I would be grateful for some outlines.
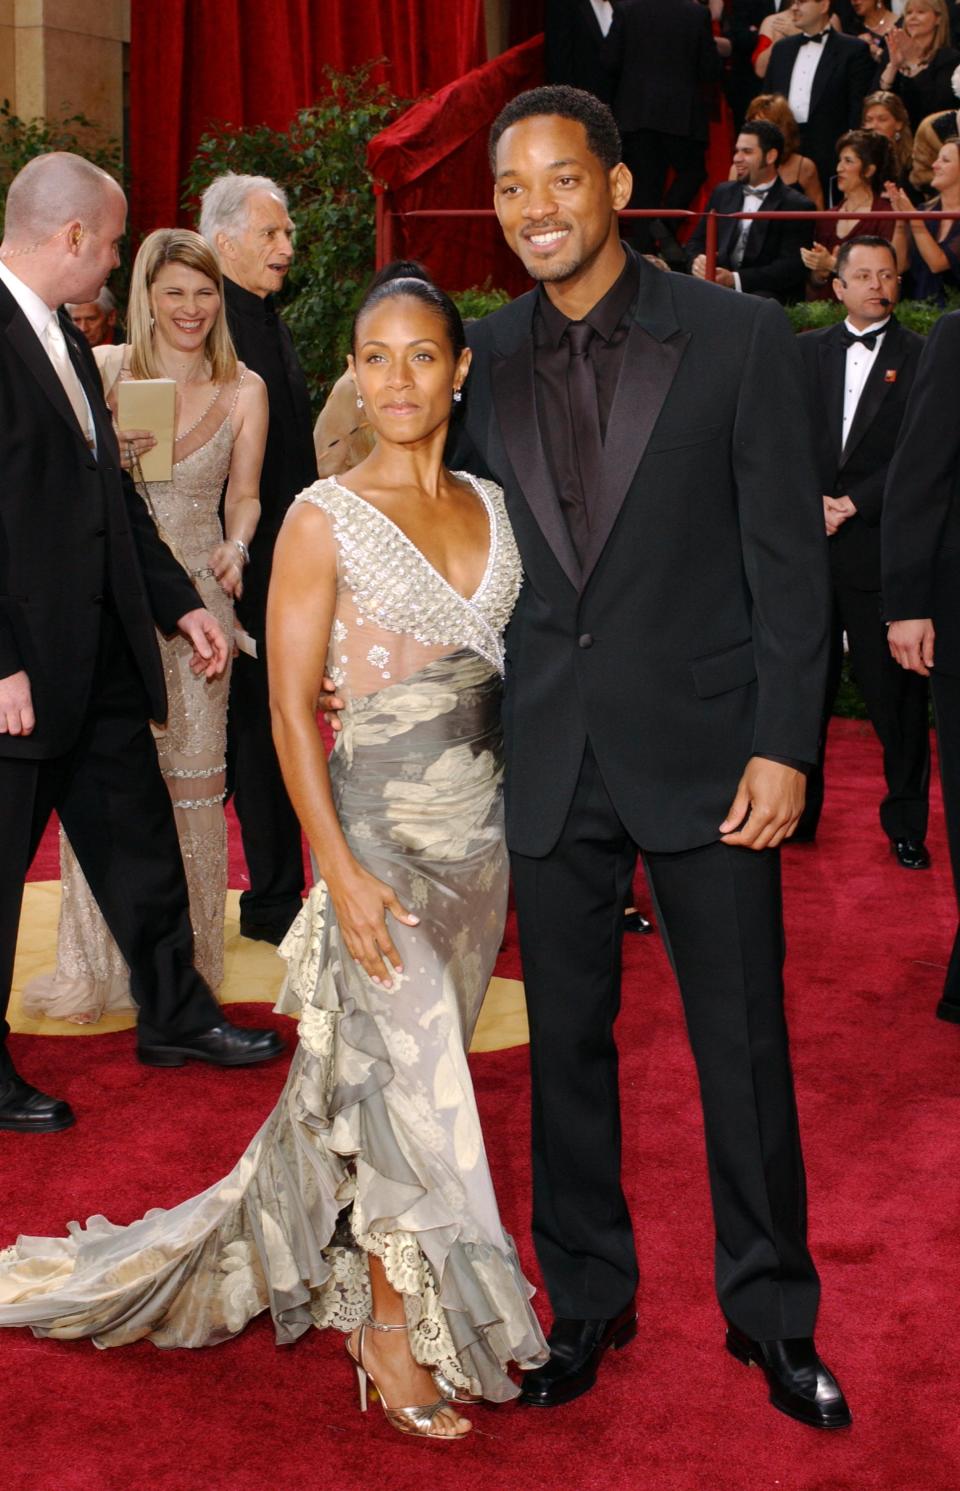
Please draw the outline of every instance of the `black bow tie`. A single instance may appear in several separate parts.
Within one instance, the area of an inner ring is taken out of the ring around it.
[[[744,196],[751,195],[761,198],[766,196],[776,183],[776,181],[772,181],[760,186],[756,186],[745,184],[743,188]]]
[[[863,345],[869,352],[874,350],[883,331],[875,331],[857,335],[852,332],[844,325],[842,329],[842,341],[845,348],[849,348],[855,345]]]
[[[828,28],[814,35],[808,35],[802,34],[800,40],[800,45],[811,44],[819,45],[825,40]]]

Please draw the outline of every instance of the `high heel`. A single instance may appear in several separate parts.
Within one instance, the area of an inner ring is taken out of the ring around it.
[[[393,1408],[388,1405],[381,1390],[364,1362],[364,1333],[368,1327],[378,1331],[406,1330],[406,1325],[389,1325],[369,1319],[359,1326],[358,1355],[354,1354],[348,1337],[345,1348],[356,1372],[361,1412],[368,1411],[368,1387],[371,1382],[388,1421],[398,1432],[416,1437],[422,1437],[438,1440],[454,1440],[464,1438],[465,1434],[458,1433],[450,1434],[439,1432],[433,1427],[438,1414],[450,1406],[450,1401],[444,1396],[432,1404]]]

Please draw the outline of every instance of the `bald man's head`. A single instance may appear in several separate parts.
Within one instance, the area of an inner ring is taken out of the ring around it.
[[[5,212],[4,241],[10,247],[37,243],[54,236],[70,223],[79,222],[92,231],[98,231],[109,206],[123,195],[120,187],[108,173],[82,157],[68,152],[55,152],[36,157],[21,169],[8,189]]]

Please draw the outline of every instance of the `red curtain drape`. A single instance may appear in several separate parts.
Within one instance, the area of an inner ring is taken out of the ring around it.
[[[389,64],[378,72],[400,96],[413,98],[437,89],[486,60],[483,0],[268,0],[136,0],[131,9],[130,141],[131,223],[136,234],[178,221],[182,178],[201,135],[212,121],[243,125],[264,123],[279,129],[322,92],[324,64],[342,71],[383,55]]]

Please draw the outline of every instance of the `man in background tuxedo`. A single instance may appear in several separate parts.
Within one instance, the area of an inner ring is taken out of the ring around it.
[[[889,470],[883,501],[882,536],[882,592],[891,654],[901,666],[931,681],[935,710],[944,808],[955,891],[960,907],[960,422],[956,417],[956,391],[960,384],[960,312],[941,315],[925,344],[902,424],[900,441]],[[960,1024],[960,928],[958,924],[937,1014],[940,1018]]]
[[[800,35],[781,39],[773,45],[765,79],[765,91],[786,95],[800,130],[800,149],[816,164],[827,204],[830,200],[830,182],[836,170],[836,141],[846,130],[860,126],[863,101],[872,84],[875,68],[868,46],[862,41],[830,28],[831,0],[792,0],[791,16],[800,29]]]
[[[283,782],[271,732],[265,641],[266,601],[275,543],[286,512],[295,495],[318,478],[308,389],[289,331],[279,314],[274,296],[282,287],[293,258],[293,228],[284,191],[268,178],[228,173],[215,179],[203,194],[199,230],[217,254],[223,273],[227,321],[239,358],[263,378],[269,400],[269,425],[260,484],[261,512],[236,612],[244,633],[231,675],[227,754],[228,791],[233,793],[250,883],[240,896],[240,930],[244,937],[279,944],[299,910],[304,882],[301,831]]]
[[[613,22],[614,7],[610,0],[546,0],[545,17],[545,73],[548,82],[572,85],[588,91],[608,104],[612,103],[615,87],[615,77],[605,53],[604,43]]]
[[[783,934],[777,849],[803,808],[803,764],[815,761],[826,652],[827,572],[821,513],[795,340],[779,306],[655,269],[620,243],[617,216],[632,191],[613,117],[594,97],[570,88],[548,87],[522,94],[503,109],[490,134],[495,206],[506,239],[540,287],[469,328],[474,362],[454,464],[491,475],[503,486],[526,577],[508,633],[505,693],[506,810],[531,1037],[535,1243],[555,1314],[548,1364],[524,1375],[521,1402],[545,1408],[564,1403],[591,1389],[606,1349],[626,1345],[636,1331],[637,1260],[620,1170],[620,1116],[614,1024],[620,997],[621,912],[640,850],[680,987],[700,1076],[716,1229],[716,1283],[733,1355],[762,1364],[775,1405],[806,1423],[830,1429],[850,1421],[845,1399],[813,1346],[819,1284],[805,1241],[803,1172],[782,1001]]]
[[[717,283],[737,291],[766,294],[784,303],[803,297],[806,277],[799,249],[813,245],[812,221],[737,220],[726,217],[718,223],[717,262]],[[777,174],[785,141],[779,127],[761,119],[743,126],[738,136],[733,159],[737,180],[716,185],[709,200],[707,208],[723,215],[740,212],[813,210],[813,203],[800,192],[785,185]],[[692,273],[700,279],[706,276],[705,236],[706,218],[700,219],[685,248]]]
[[[891,244],[877,237],[848,238],[839,248],[833,289],[847,312],[845,322],[800,336],[812,413],[833,582],[833,638],[819,761],[808,781],[807,804],[795,837],[813,839],[823,804],[823,764],[827,729],[840,677],[843,631],[847,634],[851,664],[882,747],[887,793],[880,807],[880,821],[901,866],[924,870],[930,863],[925,845],[930,761],[927,688],[923,679],[898,667],[890,655],[881,609],[880,531],[884,484],[923,347],[923,339],[900,326],[891,311],[900,293],[896,256]]]
[[[94,300],[114,267],[126,217],[124,194],[110,176],[79,156],[57,152],[31,160],[10,184],[0,262],[0,1020],[0,1129],[24,1133],[62,1130],[74,1121],[69,1104],[41,1092],[18,1076],[7,1048],[6,1021],[24,880],[50,815],[57,811],[104,918],[130,968],[132,993],[139,1007],[138,1056],[150,1065],[179,1066],[188,1058],[239,1066],[277,1055],[283,1046],[274,1033],[239,1029],[228,1022],[195,968],[186,882],[170,800],[148,723],[166,718],[164,676],[154,629],[181,633],[194,647],[193,671],[212,678],[226,666],[227,640],[153,526],[144,504],[121,469],[117,444],[91,350],[59,305]]]

